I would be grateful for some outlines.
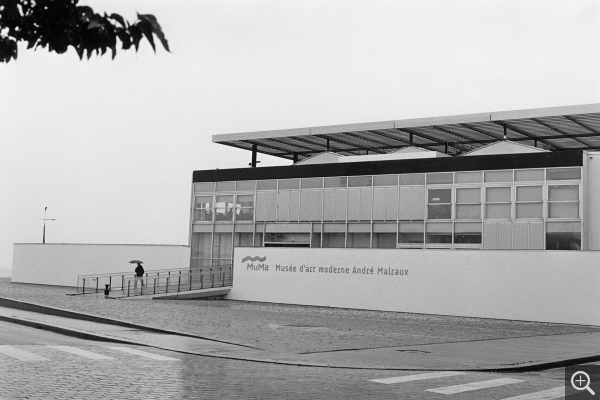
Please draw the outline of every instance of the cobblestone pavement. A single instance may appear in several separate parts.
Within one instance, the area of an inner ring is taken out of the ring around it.
[[[384,399],[437,399],[444,397],[439,390],[464,390],[451,398],[468,399],[504,399],[532,393],[554,393],[555,397],[532,397],[531,399],[546,399],[561,398],[564,373],[562,369],[542,374],[450,373],[445,376],[423,376],[423,372],[369,371],[286,366],[209,358],[135,346],[124,346],[129,349],[140,350],[151,355],[169,357],[176,360],[155,360],[117,350],[115,344],[83,342],[70,348],[76,351],[84,350],[110,359],[92,359],[44,345],[15,345],[9,347],[43,358],[42,360],[24,361],[0,353],[0,399],[213,399],[232,398],[255,399],[337,399],[371,398]],[[468,385],[461,389],[456,385]]]
[[[452,342],[600,331],[598,327],[513,321],[345,309],[220,300],[108,300],[100,296],[68,296],[64,294],[76,292],[74,288],[14,283],[5,278],[0,280],[0,297],[29,302],[162,328],[199,335],[205,337],[282,352],[309,352],[401,346],[408,345]]]

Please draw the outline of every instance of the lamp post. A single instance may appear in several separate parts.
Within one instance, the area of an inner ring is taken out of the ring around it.
[[[44,211],[44,215],[43,222],[44,220],[43,232],[43,244],[45,244],[45,229],[46,221],[53,221],[57,219],[53,218],[46,218],[46,212],[47,208],[46,206]]]

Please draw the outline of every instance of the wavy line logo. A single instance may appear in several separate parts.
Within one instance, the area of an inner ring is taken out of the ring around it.
[[[262,262],[266,261],[266,255],[265,257],[261,257],[255,256],[257,257],[246,256],[240,261],[243,263],[247,261],[255,262],[257,261]]]

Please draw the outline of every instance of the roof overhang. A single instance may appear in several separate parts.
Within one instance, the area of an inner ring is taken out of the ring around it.
[[[335,152],[341,155],[385,154],[409,146],[419,147],[452,155],[459,155],[488,144],[506,139],[554,151],[571,150],[600,150],[600,103],[581,105],[496,112],[412,119],[291,129],[213,135],[212,142],[248,150],[297,161],[327,151]]]

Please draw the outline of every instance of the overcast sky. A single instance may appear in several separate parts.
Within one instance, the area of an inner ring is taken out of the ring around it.
[[[472,0],[356,1],[214,0],[210,1],[86,0],[97,12],[116,12],[133,21],[136,12],[156,14],[172,49],[171,55],[158,47],[156,55],[145,41],[138,52],[119,52],[114,62],[107,56],[81,62],[72,50],[63,55],[19,48],[19,60],[0,66],[0,269],[12,268],[12,244],[41,242],[44,207],[48,207],[46,235],[47,243],[100,243],[187,244],[192,170],[245,167],[250,161],[250,153],[210,143],[213,134],[229,133],[593,103],[600,103],[600,2],[596,0]],[[259,156],[262,165],[286,165],[290,162]]]

